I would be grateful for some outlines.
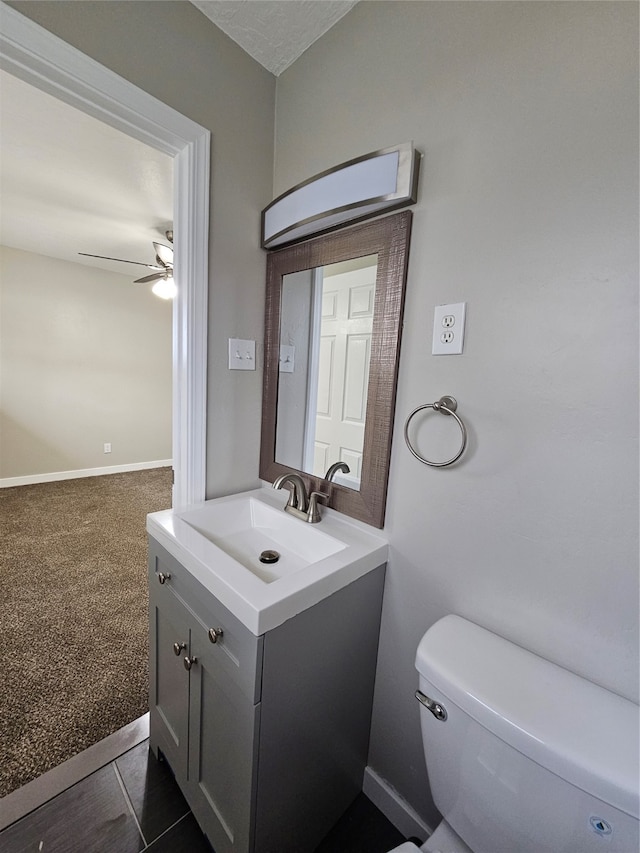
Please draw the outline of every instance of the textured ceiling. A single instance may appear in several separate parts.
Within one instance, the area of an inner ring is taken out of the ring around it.
[[[71,261],[109,269],[138,278],[150,272],[134,265],[118,264],[79,257],[78,251],[154,264],[153,240],[167,243],[163,232],[172,225],[172,196],[173,162],[171,157],[145,145],[4,72],[0,72],[0,120],[2,127],[2,155],[0,159],[0,192],[2,199],[0,223],[0,243],[10,247]]]
[[[277,76],[290,65],[312,44],[326,32],[356,4],[358,0],[192,0],[192,3],[250,55],[272,73]]]

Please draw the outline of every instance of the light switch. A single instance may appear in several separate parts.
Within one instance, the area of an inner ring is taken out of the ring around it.
[[[255,370],[255,340],[229,339],[229,370]]]
[[[295,353],[295,346],[281,345],[280,350],[280,357],[279,368],[281,373],[294,373]]]

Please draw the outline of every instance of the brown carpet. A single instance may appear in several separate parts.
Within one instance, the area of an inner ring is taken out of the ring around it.
[[[148,708],[148,633],[145,514],[171,506],[171,468],[158,469],[0,489],[0,797],[5,795],[147,712]]]

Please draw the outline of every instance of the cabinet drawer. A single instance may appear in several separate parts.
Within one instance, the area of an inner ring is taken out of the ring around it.
[[[192,576],[190,572],[151,537],[149,537],[149,584],[151,597],[161,604],[163,599],[168,602],[174,595],[201,622],[210,638],[211,648],[221,669],[230,677],[253,703],[259,702],[261,694],[263,638],[254,636],[239,620]],[[213,642],[211,638],[216,636],[209,631],[221,632]]]

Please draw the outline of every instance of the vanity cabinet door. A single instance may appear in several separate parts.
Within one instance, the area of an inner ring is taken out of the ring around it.
[[[156,594],[152,589],[150,596],[150,655],[149,666],[150,688],[150,726],[154,734],[154,749],[160,748],[178,779],[187,780],[188,715],[189,709],[189,672],[184,665],[184,659],[190,655],[191,635],[187,610],[168,589]]]
[[[256,757],[259,728],[260,704],[254,704],[220,665],[221,650],[209,642],[206,628],[199,624],[192,631],[192,653],[197,658],[191,669],[189,735],[189,777],[187,798],[195,815],[216,853],[246,853],[251,850],[252,818],[255,803]]]

